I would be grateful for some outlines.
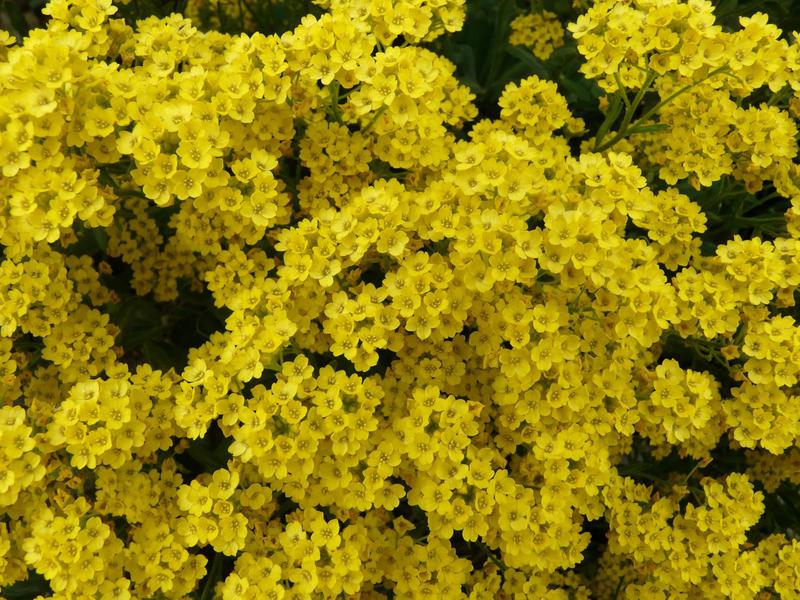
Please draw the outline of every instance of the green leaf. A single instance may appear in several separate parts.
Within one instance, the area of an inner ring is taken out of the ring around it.
[[[185,454],[198,463],[209,473],[226,466],[230,456],[228,449],[231,441],[230,438],[225,438],[216,447],[212,447],[208,440],[208,436],[190,441],[189,445],[186,447]]]
[[[736,13],[738,9],[738,4],[737,0],[719,0],[714,8],[715,15],[719,18],[723,18],[727,15],[732,15]]]
[[[96,228],[92,228],[91,230],[93,238],[97,245],[99,251],[105,254],[106,252],[108,241],[108,235],[105,229],[101,227]]]
[[[41,595],[47,594],[51,591],[47,580],[41,575],[31,571],[27,580],[19,582],[4,588],[0,588],[0,597],[10,600],[26,600]]]
[[[515,3],[510,0],[501,0],[497,4],[497,10],[494,21],[493,33],[491,39],[491,44],[488,51],[488,59],[485,65],[482,80],[485,84],[494,80],[498,71],[504,50],[508,48],[508,41],[510,25],[513,16],[517,10]]]
[[[601,92],[598,85],[586,79],[581,75],[574,77],[561,75],[558,79],[558,85],[571,107],[574,107],[587,112],[594,112],[597,106],[597,102]]]
[[[5,13],[11,26],[13,31],[20,39],[26,36],[29,30],[29,25],[22,11],[22,8],[19,3],[14,0],[0,0],[0,13]]]
[[[476,58],[474,50],[472,47],[466,44],[454,44],[449,48],[448,57],[457,67],[459,72],[459,79],[471,82],[477,82],[478,79]]]
[[[546,66],[527,48],[520,46],[509,46],[505,49],[507,53],[524,63],[533,73],[542,78],[549,79],[550,75]]]
[[[487,95],[491,98],[497,98],[501,94],[503,89],[511,82],[517,78],[526,74],[529,72],[529,68],[525,63],[517,62],[505,71],[494,81],[487,84]]]
[[[166,369],[176,366],[176,359],[169,353],[165,349],[161,344],[151,340],[145,340],[142,345],[142,353],[145,360],[156,369]]]

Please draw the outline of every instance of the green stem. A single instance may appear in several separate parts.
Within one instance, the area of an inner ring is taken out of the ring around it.
[[[630,125],[634,115],[645,95],[656,78],[657,74],[652,71],[648,71],[643,84],[626,110],[625,114],[619,130],[613,138],[604,144],[598,143],[595,147],[595,152],[601,152],[612,147],[627,136],[627,130]]]
[[[330,101],[329,112],[333,118],[337,123],[341,123],[342,121],[339,103],[340,95],[339,97],[340,83],[335,80],[329,85],[330,97]]]
[[[629,467],[618,467],[618,472],[622,475],[628,477],[638,477],[652,481],[659,484],[666,485],[670,483],[666,480],[637,469]]]
[[[377,110],[371,119],[363,129],[361,130],[362,134],[368,132],[372,128],[375,123],[384,113],[389,107],[385,104]]]
[[[212,597],[215,586],[220,577],[223,561],[222,555],[219,553],[215,553],[202,591],[199,600],[208,600]]]
[[[633,115],[648,89],[655,79],[656,75],[652,70],[646,78],[645,83],[636,96],[632,104],[632,109],[626,112],[619,130],[617,134],[610,140],[604,144],[599,145],[595,151],[602,152],[612,147],[632,133],[632,130],[636,129],[679,96],[716,75],[727,70],[727,65],[725,65],[713,70],[701,79],[686,85],[677,90],[659,102],[633,122]]]
[[[506,566],[499,558],[495,556],[491,550],[487,548],[488,552],[487,555],[489,559],[496,565],[501,572],[505,572]]]
[[[726,64],[723,66],[713,70],[704,77],[697,81],[686,85],[671,94],[666,98],[658,103],[644,114],[639,121],[646,120],[672,101],[679,96],[714,76],[724,71],[728,68]]]
[[[618,599],[621,592],[622,592],[625,579],[624,577],[620,577],[620,578],[616,587],[615,588],[612,598],[612,600],[617,600],[617,597]]]
[[[610,100],[604,121],[600,126],[595,137],[594,150],[596,151],[601,146],[604,139],[613,124],[617,119],[622,109],[622,93],[619,89]],[[630,113],[630,106],[626,98],[626,114]]]
[[[645,77],[645,80],[643,85],[635,96],[633,101],[631,104],[631,111],[625,117],[623,121],[623,127],[627,127],[633,118],[634,112],[638,108],[644,97],[654,82],[657,76],[656,72],[649,71]]]
[[[627,110],[632,110],[632,106],[630,101],[628,98],[619,74],[618,69],[614,74],[615,80],[617,84],[618,90],[625,105]]]
[[[775,216],[755,217],[738,216],[728,219],[735,224],[749,225],[752,224],[758,224],[781,223],[785,221],[785,215],[773,215]]]
[[[696,471],[704,461],[698,461],[686,476],[684,479],[684,484],[688,484],[689,481]],[[707,462],[706,465],[707,467]]]
[[[771,193],[766,196],[757,199],[757,201],[743,212],[743,215],[746,215],[751,212],[762,206],[769,201],[775,198],[780,197],[780,195],[777,191]]]
[[[772,93],[766,104],[769,106],[773,106],[781,102],[786,99],[786,92],[785,88],[773,93]]]

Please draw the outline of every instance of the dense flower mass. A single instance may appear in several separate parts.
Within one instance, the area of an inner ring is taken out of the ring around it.
[[[558,14],[504,1],[481,5],[496,21],[482,82],[464,75],[470,58],[452,42],[481,6],[464,0],[190,1],[182,12],[144,14],[137,0],[49,0],[42,25],[19,40],[3,31],[0,42],[0,586],[9,598],[120,599],[294,599],[317,598],[541,599],[800,598],[800,316],[795,305],[800,278],[800,163],[796,162],[800,100],[800,43],[761,12],[723,23],[708,0],[595,0]],[[556,78],[542,72],[557,47],[581,72]],[[574,108],[581,89],[594,90],[594,108]],[[505,49],[532,58],[503,71]]]
[[[537,57],[543,60],[549,59],[554,50],[564,44],[564,29],[556,14],[547,11],[523,14],[516,17],[510,24],[511,32],[509,39],[510,44],[528,46]]]

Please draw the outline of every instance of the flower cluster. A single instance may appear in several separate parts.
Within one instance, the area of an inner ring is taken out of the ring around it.
[[[547,60],[557,48],[563,46],[565,31],[557,15],[548,11],[519,15],[510,23],[511,31],[508,42],[513,45],[525,46],[531,49],[535,56],[542,60]]]
[[[800,280],[800,174],[796,161],[800,47],[762,14],[741,19],[736,30],[718,24],[709,0],[597,0],[567,28],[549,11],[520,15],[511,22],[511,44],[528,46],[544,62],[563,44],[571,44],[604,93],[594,114],[573,110],[563,87],[538,75],[521,76],[500,89],[490,115],[442,49],[470,16],[471,3],[460,0],[319,0],[286,32],[255,31],[265,13],[304,3],[222,1],[190,1],[185,14],[131,18],[137,2],[51,0],[44,9],[50,20],[18,42],[4,35],[0,60],[0,586],[21,585],[34,570],[56,598],[553,598],[796,598],[800,583],[796,519],[778,513],[800,499],[800,330],[795,302]]]

